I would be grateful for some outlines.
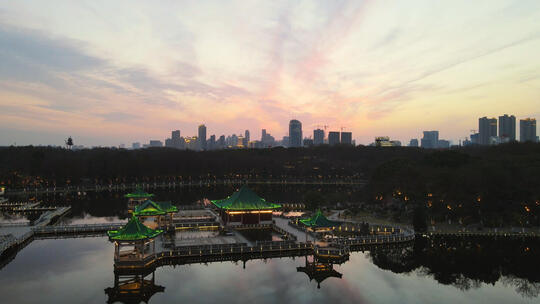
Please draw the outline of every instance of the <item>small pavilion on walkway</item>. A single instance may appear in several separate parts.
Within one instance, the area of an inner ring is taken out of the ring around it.
[[[139,205],[135,207],[133,214],[137,217],[142,221],[151,219],[153,220],[146,224],[151,226],[151,228],[162,228],[167,227],[173,224],[173,215],[178,212],[178,208],[169,202],[155,202],[149,199]]]
[[[219,210],[220,217],[222,218],[226,225],[249,225],[272,224],[272,212],[281,207],[279,204],[271,203],[260,197],[246,185],[243,185],[240,189],[230,196],[224,199],[211,201],[215,207]]]
[[[115,251],[114,258],[115,262],[130,261],[142,261],[148,257],[155,256],[155,238],[163,232],[162,230],[156,230],[149,228],[140,222],[136,216],[133,216],[125,226],[118,230],[107,231],[107,233],[109,240],[115,243]]]
[[[297,224],[304,227],[308,230],[319,232],[332,231],[337,227],[341,226],[342,222],[329,220],[320,210],[316,210],[318,211],[309,218],[303,219],[298,219]]]
[[[128,211],[133,211],[136,206],[145,201],[154,197],[154,194],[151,194],[144,191],[139,187],[137,187],[135,191],[131,193],[124,195],[124,197],[128,199]]]

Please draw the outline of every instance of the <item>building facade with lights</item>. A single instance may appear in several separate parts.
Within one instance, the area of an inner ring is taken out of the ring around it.
[[[272,212],[282,206],[272,203],[266,201],[251,190],[248,186],[244,185],[240,189],[230,196],[224,199],[211,201],[218,210],[220,216],[225,224],[230,226],[247,225],[272,224]]]

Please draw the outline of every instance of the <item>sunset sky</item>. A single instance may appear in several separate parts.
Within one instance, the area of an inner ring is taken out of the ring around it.
[[[385,135],[408,144],[409,138],[420,138],[422,130],[439,130],[441,138],[456,141],[478,128],[478,117],[514,114],[518,119],[528,117],[540,118],[540,1],[431,1],[292,1],[203,1],[20,1],[0,2],[0,145],[47,144],[61,145],[67,136],[73,136],[77,145],[114,145],[165,139],[173,129],[180,129],[183,136],[196,134],[198,124],[206,123],[209,135],[238,134],[249,128],[253,138],[259,139],[262,127],[279,139],[287,133],[289,120],[295,118],[303,123],[304,135],[311,136],[316,125],[328,125],[330,130],[351,130],[357,143],[368,144],[377,136]]]

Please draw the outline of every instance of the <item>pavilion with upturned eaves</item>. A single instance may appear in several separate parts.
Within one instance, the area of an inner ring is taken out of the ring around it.
[[[107,233],[109,240],[115,243],[115,254],[114,256],[115,262],[123,262],[142,261],[151,256],[155,256],[155,238],[163,232],[162,230],[156,230],[149,228],[140,222],[136,216],[132,216],[132,217],[125,226],[118,230],[107,231]]]
[[[212,201],[213,205],[218,208],[221,217],[227,225],[247,225],[270,224],[272,223],[272,211],[281,207],[279,204],[270,203],[261,198],[246,185],[243,185],[240,189],[230,196],[224,199]]]
[[[139,205],[134,208],[133,214],[141,220],[144,221],[149,219],[153,219],[150,223],[146,223],[154,227],[151,228],[161,228],[169,226],[173,224],[173,215],[178,212],[178,208],[169,202],[155,202],[149,199],[143,202]]]
[[[141,203],[147,200],[152,198],[155,194],[151,194],[144,191],[140,188],[138,186],[134,192],[126,194],[124,197],[128,199],[128,209],[129,211],[133,211],[136,206]]]
[[[297,222],[300,226],[304,226],[307,230],[318,232],[331,231],[337,227],[341,226],[342,222],[329,220],[328,218],[324,216],[320,210],[317,211],[311,218],[301,219]]]

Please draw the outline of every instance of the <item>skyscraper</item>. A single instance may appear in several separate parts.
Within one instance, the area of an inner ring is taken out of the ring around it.
[[[289,143],[288,147],[301,147],[302,145],[302,125],[300,121],[296,120],[291,120],[289,124]]]
[[[203,124],[198,127],[198,136],[199,146],[199,150],[206,150],[206,126]]]
[[[183,146],[183,141],[181,138],[180,130],[175,130],[171,132],[172,147],[173,146],[174,148],[181,149]]]
[[[245,136],[244,136],[246,143],[246,147],[248,142],[249,144],[250,139],[250,134],[249,130],[245,130]]]
[[[340,143],[340,133],[338,132],[332,131],[328,133],[328,144],[331,146],[336,145]]]
[[[496,137],[497,135],[497,119],[495,118],[491,118],[483,117],[479,119],[479,144],[482,145],[488,145],[490,142],[490,138],[492,137]]]
[[[266,138],[266,129],[262,129],[261,140],[261,142],[265,142]]]
[[[423,133],[423,137],[421,140],[421,147],[424,148],[433,149],[438,148],[439,136],[439,132],[437,131],[424,131]]]
[[[531,141],[532,142],[536,142],[537,138],[536,137],[536,119],[529,118],[520,120],[520,141],[523,142]]]
[[[499,136],[502,140],[515,141],[516,139],[516,120],[515,116],[512,115],[510,116],[506,114],[503,116],[499,116]]]
[[[341,144],[353,145],[352,144],[352,132],[341,132],[341,138],[340,140]]]
[[[325,135],[324,130],[320,129],[316,129],[315,131],[314,129],[314,137],[313,144],[316,145],[322,145],[324,142],[324,137]]]

